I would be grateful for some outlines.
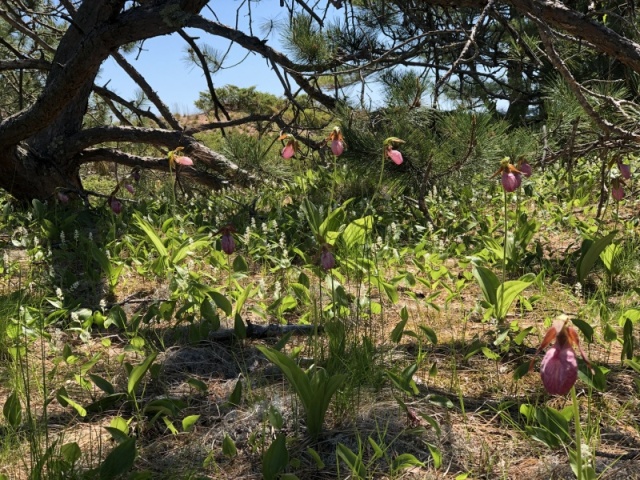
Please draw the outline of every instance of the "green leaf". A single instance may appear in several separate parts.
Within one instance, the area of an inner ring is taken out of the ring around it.
[[[67,396],[65,395],[57,394],[57,398],[60,402],[61,398],[66,404],[65,406],[71,406],[81,417],[85,417],[87,414],[85,408]]]
[[[237,456],[237,448],[234,441],[229,435],[225,433],[222,444],[222,450],[224,455],[230,458]]]
[[[22,413],[21,404],[17,395],[17,392],[13,391],[8,397],[3,408],[3,414],[9,425],[15,429],[21,424],[22,418]]]
[[[399,455],[393,459],[391,467],[392,472],[395,474],[402,470],[413,467],[420,467],[424,466],[424,463],[420,461],[413,455],[408,453],[404,453]],[[440,465],[435,465],[437,469]]]
[[[161,239],[157,235],[155,231],[152,226],[141,217],[138,213],[134,213],[133,216],[134,222],[147,236],[151,241],[156,250],[161,258],[164,258],[168,257],[168,252]]]
[[[586,365],[581,362],[579,365],[578,374],[578,378],[586,384],[599,391],[604,392],[606,388],[606,380],[605,373],[603,367],[596,365],[592,365],[594,372],[593,374]]]
[[[234,389],[230,395],[227,403],[234,406],[238,406],[241,404],[243,387],[242,382],[239,378],[234,388]]]
[[[111,427],[105,427],[105,428],[110,434],[113,440],[117,443],[121,443],[129,439],[130,437],[125,433],[124,433],[117,428]]]
[[[249,271],[249,268],[247,263],[243,256],[239,255],[237,255],[234,260],[232,266],[234,272],[237,273],[244,273]]]
[[[483,293],[484,298],[490,305],[495,306],[497,305],[496,301],[498,288],[500,284],[498,277],[488,268],[477,265],[473,267],[473,275],[476,279]]]
[[[177,264],[182,260],[190,253],[199,249],[210,245],[210,239],[205,235],[202,234],[195,237],[190,238],[184,241],[173,254],[171,260],[172,264]]]
[[[593,342],[593,337],[594,331],[593,327],[583,320],[576,318],[572,318],[572,322],[581,332],[586,339],[591,343]]]
[[[234,319],[234,335],[239,339],[245,339],[247,334],[246,331],[246,326],[240,314],[236,312]]]
[[[437,469],[441,467],[442,465],[442,455],[440,451],[436,446],[429,443],[427,443],[428,448],[432,457],[434,463],[434,467]]]
[[[596,241],[591,242],[578,261],[577,266],[577,274],[579,283],[583,283],[586,277],[590,272],[601,253],[614,239],[618,231],[614,231]]]
[[[73,442],[62,445],[60,448],[60,453],[63,459],[72,465],[76,463],[81,457],[82,453],[80,448],[76,442]]]
[[[437,341],[437,336],[435,332],[432,328],[425,325],[419,325],[419,327],[423,332],[427,338],[433,345],[437,345],[438,339]]]
[[[134,393],[138,385],[152,364],[155,360],[157,356],[157,352],[154,352],[146,358],[141,364],[134,367],[133,368],[129,376],[127,391],[130,395]]]
[[[356,454],[352,451],[345,445],[339,442],[336,448],[337,456],[345,462],[350,469],[355,478],[362,479],[367,478],[367,472],[364,464],[363,464],[361,456]]]
[[[209,295],[213,301],[217,306],[219,308],[228,316],[232,315],[233,309],[231,302],[224,295],[219,292],[215,291],[210,291]]]
[[[633,327],[633,322],[628,317],[624,324],[623,331],[623,343],[621,355],[621,360],[624,361],[626,357],[626,359],[632,359],[633,357],[634,346]]]
[[[182,428],[184,432],[188,432],[192,430],[195,424],[200,417],[200,415],[191,415],[184,418],[183,417],[182,424]]]
[[[512,281],[507,281],[497,287],[496,298],[499,303],[496,313],[497,320],[503,320],[506,316],[511,305],[517,296],[525,289],[531,285],[533,281],[514,280]]]
[[[406,319],[403,318],[395,327],[391,333],[391,338],[392,342],[397,343],[395,344],[399,343],[402,337],[408,318]],[[406,307],[402,307],[404,308],[402,309],[406,311]]]
[[[277,480],[279,473],[283,471],[287,466],[289,462],[289,454],[286,445],[286,438],[284,434],[278,434],[265,453],[262,462],[262,472],[264,480]]]
[[[135,438],[128,438],[113,449],[105,459],[100,467],[100,480],[111,480],[118,476],[127,472],[133,467],[136,455]]]
[[[374,454],[372,460],[376,460],[383,457],[384,453],[380,446],[379,446],[371,436],[368,436],[368,441],[372,448],[374,452]]]
[[[371,216],[367,216],[356,220],[348,224],[342,233],[341,237],[345,243],[348,252],[357,247],[363,245],[365,242],[367,232],[372,230],[373,220]]]
[[[310,457],[311,456],[314,461],[316,465],[317,469],[321,470],[325,468],[325,465],[317,451],[310,447],[309,446],[306,450]]]
[[[97,375],[89,374],[89,377],[94,384],[103,391],[108,394],[114,394],[115,390],[113,386],[110,382],[103,378]]]
[[[451,400],[446,397],[440,395],[432,394],[427,396],[427,400],[431,403],[435,405],[449,409],[453,408],[453,404]]]
[[[520,379],[526,375],[529,371],[529,367],[530,363],[529,361],[525,361],[525,362],[521,364],[514,370],[513,375],[514,380],[516,381]]]

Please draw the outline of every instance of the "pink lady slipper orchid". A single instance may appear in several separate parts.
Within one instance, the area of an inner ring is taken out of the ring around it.
[[[342,135],[340,128],[336,126],[330,134],[328,138],[327,137],[327,142],[331,142],[330,146],[332,153],[336,156],[341,156],[345,149],[346,144]]]
[[[116,198],[112,197],[110,197],[108,201],[110,207],[113,213],[117,214],[116,215],[121,213],[123,207],[121,202]]]
[[[404,141],[396,137],[389,137],[383,142],[384,150],[384,154],[393,161],[396,165],[401,165],[403,162],[403,157],[401,153],[393,148],[395,143],[405,143]]]
[[[517,167],[520,172],[522,172],[523,175],[528,178],[532,175],[532,168],[530,164],[525,160],[521,159],[518,163]]]
[[[62,192],[58,192],[57,195],[58,200],[62,203],[66,205],[69,201],[69,196]]]
[[[223,234],[222,235],[221,240],[221,245],[223,252],[229,255],[233,254],[235,250],[236,246],[235,241],[233,236],[233,232],[235,232],[235,228],[231,225],[227,225],[221,229],[219,233]]]
[[[510,157],[503,157],[500,168],[493,174],[491,178],[501,174],[501,182],[503,187],[506,192],[514,192],[521,184],[521,176],[524,172],[518,170],[515,166],[510,163]]]
[[[283,149],[282,148],[281,154],[282,158],[286,159],[290,159],[294,156],[298,149],[298,143],[294,136],[290,134],[282,134],[277,140],[286,140],[287,142]]]
[[[627,180],[631,178],[631,173],[630,166],[629,164],[625,164],[620,161],[618,161],[617,165],[620,172],[621,177]]]
[[[189,157],[178,154],[185,148],[183,147],[178,147],[174,150],[168,152],[168,156],[169,164],[170,168],[174,168],[175,165],[188,166],[193,166],[194,164],[193,160]]]
[[[545,390],[552,395],[564,395],[569,392],[577,380],[578,370],[577,360],[574,348],[578,349],[583,359],[593,372],[591,365],[579,343],[579,338],[576,330],[571,327],[565,315],[558,318],[546,333],[541,344],[537,350],[535,355],[555,340],[553,344],[546,353],[541,363],[540,374]],[[530,362],[529,371],[533,368],[535,357]]]
[[[193,160],[189,157],[185,156],[178,156],[174,158],[176,164],[184,166],[193,166],[194,164]]]
[[[133,185],[129,184],[125,184],[125,188],[129,193],[133,195],[135,193],[135,189],[134,189]]]
[[[325,270],[330,270],[334,268],[336,264],[335,258],[329,248],[329,244],[324,244],[322,248],[322,252],[320,258],[320,263],[321,267]]]
[[[618,202],[622,200],[625,196],[625,193],[623,187],[623,183],[621,179],[615,178],[617,179],[612,180],[611,189],[611,194],[614,199]]]

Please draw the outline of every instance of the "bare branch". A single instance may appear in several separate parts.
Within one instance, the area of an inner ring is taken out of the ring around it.
[[[51,66],[50,62],[42,59],[33,59],[23,58],[25,59],[11,60],[0,60],[0,71],[15,70],[19,69],[32,70],[49,70]]]
[[[178,130],[182,129],[180,124],[154,90],[139,72],[118,52],[113,52],[111,55],[118,64],[140,87],[147,97],[155,106],[170,126]]]

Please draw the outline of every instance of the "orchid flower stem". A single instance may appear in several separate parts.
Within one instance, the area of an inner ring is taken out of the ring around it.
[[[336,157],[334,154],[333,159],[333,168],[330,198],[327,212],[332,212],[333,206],[332,208],[333,202],[334,193],[336,182],[336,174],[337,166]]]
[[[575,386],[571,387],[571,394],[573,406],[575,429],[576,457],[575,456],[576,464],[576,471],[578,480],[583,480],[582,456],[581,447],[582,449],[581,434],[580,418],[579,409],[576,393]]]
[[[506,190],[504,190],[504,233],[503,248],[502,271],[502,276],[501,280],[502,286],[500,298],[498,299],[499,303],[497,309],[499,313],[501,310],[504,298],[504,284],[506,280],[507,245],[508,237],[508,195]],[[499,317],[497,321],[501,322],[505,319]]]

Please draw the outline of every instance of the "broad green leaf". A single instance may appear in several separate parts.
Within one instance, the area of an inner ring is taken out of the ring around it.
[[[233,272],[238,273],[244,273],[249,271],[249,269],[248,265],[246,261],[242,255],[237,255],[234,260],[232,265],[233,271]]]
[[[233,308],[231,303],[228,298],[219,292],[215,291],[210,291],[209,295],[213,301],[227,316],[231,316],[233,312]]]
[[[110,382],[103,378],[97,375],[89,374],[89,377],[94,384],[103,391],[108,394],[114,394],[115,390],[113,386]]]
[[[435,332],[432,328],[425,325],[419,325],[419,327],[423,332],[427,338],[433,345],[437,345],[438,339],[437,341],[437,336]]]
[[[265,453],[262,462],[262,472],[264,480],[277,480],[279,475],[287,466],[289,462],[289,454],[286,445],[286,438],[284,434],[278,434]]]
[[[391,333],[391,338],[392,342],[397,343],[395,344],[399,343],[403,335],[404,331],[408,318],[406,319],[402,318],[400,322],[396,325]],[[406,307],[403,307],[403,310],[406,310]]]
[[[499,285],[496,291],[496,301],[499,302],[498,308],[496,312],[496,317],[500,320],[505,319],[511,305],[517,296],[525,289],[531,285],[533,281],[512,280],[514,281],[507,281],[503,284]]]
[[[483,295],[486,301],[493,306],[497,306],[497,293],[500,283],[498,277],[488,268],[480,266],[474,266],[473,270],[473,274],[477,281],[483,293]]]
[[[65,395],[58,394],[57,397],[59,401],[63,399],[66,404],[65,406],[67,405],[72,407],[81,417],[85,417],[87,414],[86,409],[76,402],[67,396]]]
[[[234,389],[230,395],[227,403],[230,405],[238,406],[241,404],[243,387],[242,382],[239,378],[234,388]]]
[[[414,455],[408,453],[404,453],[399,455],[393,459],[391,467],[392,472],[395,474],[402,470],[413,467],[419,467],[424,466],[424,463],[419,461]],[[441,464],[436,464],[437,469]],[[436,463],[434,457],[434,464]],[[431,445],[428,446],[431,447]]]
[[[576,318],[572,318],[572,322],[581,332],[586,339],[591,343],[593,342],[593,337],[594,331],[593,327],[583,320]]]
[[[182,424],[182,428],[184,432],[188,432],[191,431],[197,421],[200,417],[200,415],[191,415],[184,418],[183,417]]]
[[[62,457],[66,461],[72,465],[76,463],[80,459],[82,454],[81,450],[79,446],[76,442],[73,442],[62,445],[60,448],[60,453]]]
[[[591,242],[588,248],[583,253],[577,264],[577,275],[579,283],[584,283],[585,278],[589,273],[598,259],[601,253],[614,239],[617,234],[617,231],[613,231],[607,235],[595,241]]]
[[[224,455],[230,458],[237,456],[237,448],[235,443],[228,434],[225,433],[223,440],[222,446],[222,450]]]
[[[245,339],[247,335],[247,328],[240,314],[236,312],[234,319],[234,335],[239,339]]]
[[[3,408],[3,414],[9,425],[15,429],[21,424],[22,418],[22,411],[21,404],[19,400],[16,392],[14,391],[8,397]]]
[[[111,480],[127,472],[133,467],[136,455],[135,438],[129,438],[116,446],[107,456],[100,467],[100,480]]]
[[[134,393],[138,385],[154,361],[157,356],[157,352],[154,352],[146,358],[141,364],[134,367],[133,368],[129,376],[127,391],[130,395]]]

